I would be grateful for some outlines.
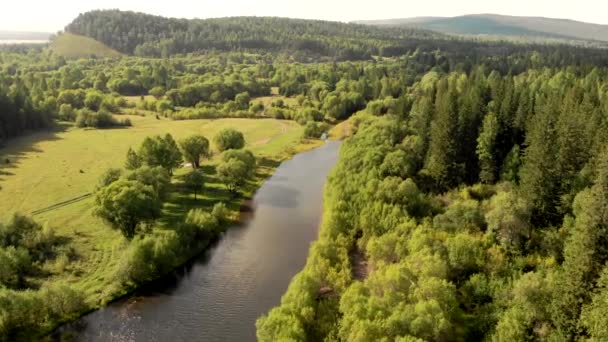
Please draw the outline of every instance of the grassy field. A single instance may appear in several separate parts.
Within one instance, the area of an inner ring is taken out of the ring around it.
[[[253,101],[251,102],[256,103],[261,102],[264,106],[266,108],[270,108],[273,102],[274,102],[280,99],[283,100],[284,104],[290,107],[298,107],[297,99],[292,97],[288,97],[277,95],[272,95],[270,96],[257,97],[251,100]]]
[[[68,58],[90,58],[91,56],[103,58],[108,57],[119,57],[123,55],[121,53],[91,38],[69,33],[63,33],[54,39],[54,40],[51,44],[51,48],[55,53]]]
[[[53,131],[37,133],[11,141],[8,146],[0,150],[0,219],[5,220],[14,212],[29,214],[51,207],[52,209],[33,216],[37,221],[51,225],[73,250],[75,257],[66,265],[47,264],[42,268],[49,273],[48,277],[30,280],[34,282],[64,281],[85,292],[90,305],[94,307],[103,304],[121,291],[113,277],[126,243],[117,231],[112,230],[92,214],[93,197],[88,197],[60,206],[50,206],[91,193],[100,175],[109,167],[123,167],[126,152],[129,147],[137,147],[146,136],[169,133],[177,140],[195,133],[203,134],[210,139],[222,128],[233,127],[244,133],[248,148],[258,157],[260,164],[256,177],[245,190],[246,195],[251,194],[264,178],[268,176],[281,160],[298,150],[310,147],[315,144],[304,145],[300,139],[303,128],[294,122],[265,119],[232,119],[173,121],[151,117],[130,116],[134,127],[119,129],[95,130],[78,129],[70,126],[62,126]],[[164,210],[165,215],[158,223],[160,229],[175,223],[191,207],[210,207],[217,201],[228,201],[230,208],[237,209],[241,202],[233,200],[225,189],[213,176],[216,157],[205,163],[204,169],[207,174],[205,194],[196,202],[191,195],[180,190],[179,177],[188,171],[183,169],[176,171],[174,189]]]

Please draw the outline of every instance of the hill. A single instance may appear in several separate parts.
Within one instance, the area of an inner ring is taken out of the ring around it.
[[[79,58],[98,57],[102,58],[109,57],[121,57],[121,53],[107,46],[100,42],[88,37],[69,33],[65,33],[58,36],[52,41],[51,48],[53,51],[62,56],[69,58]]]
[[[593,24],[564,19],[556,19],[540,17],[524,17],[489,14],[477,14],[445,18],[431,17],[425,17],[368,21],[360,21],[356,23],[378,26],[399,27],[416,27],[444,33],[464,35],[482,35],[524,37],[540,37],[567,40],[583,40],[608,42],[608,25]]]
[[[115,10],[98,10],[81,14],[65,28],[66,32],[82,35],[95,39],[125,54],[157,57],[201,51],[249,51],[298,53],[319,56],[324,56],[345,60],[368,59],[383,47],[392,46],[403,46],[421,39],[442,38],[442,34],[417,29],[400,27],[379,28],[373,26],[314,20],[293,19],[272,17],[238,17],[207,19],[184,19],[168,18],[140,13]]]

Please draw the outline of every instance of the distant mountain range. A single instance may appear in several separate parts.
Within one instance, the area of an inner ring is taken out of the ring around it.
[[[487,14],[476,14],[453,17],[420,17],[397,19],[358,21],[355,23],[378,26],[401,26],[421,28],[449,34],[464,35],[473,35],[555,39],[564,40],[580,40],[608,42],[608,25],[593,24],[565,19],[556,19],[540,17],[524,17]]]
[[[49,40],[52,34],[43,32],[35,32],[13,31],[6,31],[0,30],[0,40],[28,41],[29,40],[38,41]]]

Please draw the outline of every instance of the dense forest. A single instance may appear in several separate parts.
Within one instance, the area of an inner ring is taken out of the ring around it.
[[[515,75],[475,66],[470,72],[426,73],[420,81],[397,91],[404,100],[400,106],[393,96],[369,104],[352,118],[357,133],[343,144],[339,162],[328,181],[325,196],[325,214],[319,240],[312,247],[306,268],[294,279],[280,306],[258,321],[258,337],[262,342],[281,339],[370,341],[383,339],[408,341],[483,340],[504,341],[606,339],[606,260],[606,175],[608,164],[606,112],[608,108],[607,69],[532,69]]]
[[[503,42],[487,42],[462,39],[434,32],[404,27],[379,27],[323,21],[266,17],[242,17],[193,20],[167,18],[139,13],[115,10],[99,10],[82,14],[66,27],[65,31],[93,38],[123,53],[140,56],[163,57],[194,52],[229,51],[287,53],[294,61],[311,62],[337,60],[369,60],[374,56],[394,57],[420,50],[426,52],[441,50],[460,55],[461,62],[468,61],[476,62],[480,58],[511,55],[536,51],[556,51],[545,44],[515,44]],[[563,45],[560,61],[580,54],[577,47]],[[604,49],[587,50],[587,54],[601,55]]]
[[[73,129],[131,128],[130,116],[145,116],[169,126],[171,120],[230,118],[270,118],[296,121],[307,139],[321,136],[334,123],[350,124],[353,134],[342,145],[339,161],[326,184],[323,223],[304,270],[295,277],[280,304],[256,323],[260,341],[292,340],[509,341],[608,340],[606,302],[608,287],[606,215],[608,180],[608,58],[604,50],[560,45],[537,45],[460,40],[423,31],[279,18],[236,18],[205,20],[170,19],[122,11],[94,11],[79,16],[65,31],[94,38],[132,57],[67,59],[43,48],[9,47],[0,51],[0,142],[10,144],[9,138],[60,123]],[[201,196],[208,169],[199,165],[211,155],[209,136],[193,135],[177,139],[166,133],[147,137],[128,151],[124,168],[108,170],[91,189],[95,216],[122,235],[128,245],[113,275],[119,284],[139,285],[160,276],[206,245],[221,233],[229,213],[223,204],[189,210],[171,229],[150,233],[173,189]],[[58,282],[46,287],[48,265],[72,260],[70,249],[50,228],[20,214],[0,226],[0,340],[9,340],[48,331],[90,308],[83,291]],[[213,174],[232,199],[254,177],[257,159],[245,146],[242,133],[224,128],[212,138],[219,157]],[[174,175],[183,162],[191,163],[191,173]]]

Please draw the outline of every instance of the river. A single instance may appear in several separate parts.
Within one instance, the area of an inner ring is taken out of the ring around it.
[[[322,194],[326,176],[336,161],[340,143],[330,141],[317,149],[296,155],[293,159],[283,162],[272,176],[259,189],[253,199],[253,214],[239,226],[231,227],[215,245],[202,255],[170,275],[154,283],[131,296],[85,316],[78,321],[60,329],[61,333],[70,335],[77,341],[255,341],[255,319],[278,304],[292,277],[303,268],[311,242],[316,239],[322,212]]]

